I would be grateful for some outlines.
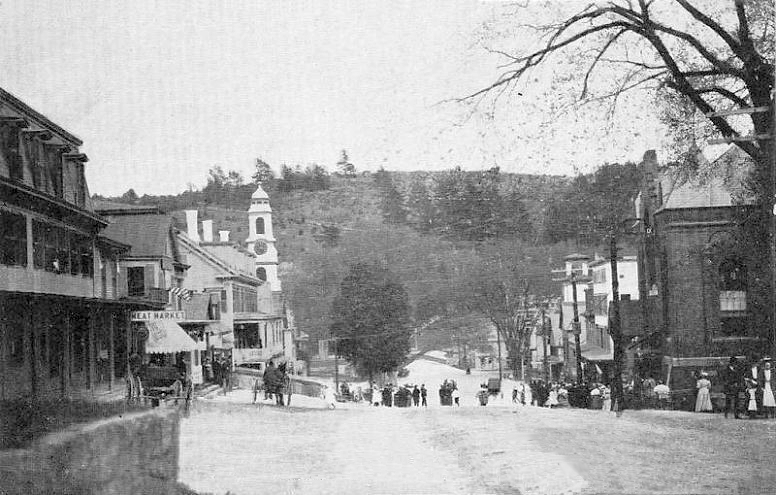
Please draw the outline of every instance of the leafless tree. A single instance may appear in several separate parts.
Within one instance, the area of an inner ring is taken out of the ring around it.
[[[561,22],[532,28],[547,38],[540,48],[524,53],[512,53],[502,50],[492,50],[505,58],[504,71],[493,83],[463,98],[470,101],[494,94],[500,95],[508,88],[530,83],[529,75],[533,69],[549,62],[555,54],[573,51],[586,66],[578,79],[580,102],[612,100],[633,89],[646,87],[659,88],[682,96],[704,115],[728,109],[770,107],[774,82],[774,0],[731,0],[720,9],[721,1],[709,3],[703,11],[688,0],[676,0],[666,9],[668,2],[618,0],[591,4]],[[751,140],[735,142],[758,163],[757,179],[759,196],[770,202],[772,188],[771,171],[774,162],[772,133],[774,120],[771,112],[750,113],[751,126],[746,126],[753,135]],[[745,131],[723,116],[712,116],[709,121],[723,137],[737,138]],[[599,71],[603,77],[615,77],[608,91],[598,92],[591,91],[591,81]],[[682,17],[681,13],[692,19],[680,28],[675,26]]]
[[[679,100],[707,116],[713,129],[719,134],[733,141],[753,159],[756,166],[749,185],[760,205],[760,247],[769,250],[768,233],[775,234],[772,215],[774,200],[774,41],[774,0],[735,0],[707,2],[680,0],[658,2],[653,0],[616,0],[590,4],[560,22],[533,28],[544,36],[542,46],[516,54],[508,50],[491,50],[506,58],[502,74],[491,84],[462,99],[476,102],[487,96],[502,96],[508,89],[530,84],[532,70],[545,65],[557,55],[573,52],[583,69],[575,80],[579,91],[578,102],[605,101],[616,102],[621,95],[634,89],[647,87],[662,91],[669,106]],[[613,79],[603,91],[591,84],[596,75]],[[719,113],[733,109],[749,109],[745,117],[727,117]],[[771,252],[772,270],[776,270],[776,256]],[[503,293],[491,295],[495,301],[503,300]],[[498,318],[506,322],[509,314]]]

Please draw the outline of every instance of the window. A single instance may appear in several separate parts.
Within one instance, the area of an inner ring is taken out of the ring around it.
[[[265,228],[264,219],[262,218],[256,218],[255,224],[256,228],[256,233],[257,235],[261,235],[265,233]]]
[[[145,278],[144,267],[128,267],[127,269],[128,297],[141,297],[145,296]]]
[[[256,269],[256,277],[263,281],[267,281],[267,276],[266,271],[264,267],[260,267]]]
[[[257,291],[254,289],[246,287],[240,287],[238,286],[233,288],[233,308],[234,312],[257,312],[258,308]]]
[[[19,181],[23,181],[23,163],[20,151],[20,140],[19,136],[20,130],[15,124],[0,126],[0,147],[4,156],[5,160],[8,165],[10,178]]]
[[[22,215],[0,210],[0,263],[7,265],[27,266],[27,237],[26,218]]]
[[[720,263],[719,270],[719,282],[721,291],[746,291],[747,279],[747,273],[746,268],[738,259],[732,258],[727,258]]]
[[[94,276],[94,256],[91,238],[87,236],[68,231],[60,227],[52,225],[41,221],[33,220],[33,259],[35,268],[57,273],[68,273],[72,275],[81,275],[90,278]]]
[[[227,311],[227,293],[225,289],[220,290],[220,310],[221,314],[226,313]]]

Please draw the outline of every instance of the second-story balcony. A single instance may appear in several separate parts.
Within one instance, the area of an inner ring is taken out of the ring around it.
[[[720,311],[728,313],[738,313],[747,311],[746,295],[746,291],[720,291]]]

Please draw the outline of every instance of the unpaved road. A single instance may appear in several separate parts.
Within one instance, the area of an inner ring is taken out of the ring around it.
[[[599,411],[501,407],[478,407],[410,409],[358,407],[334,410],[281,408],[245,404],[235,395],[230,403],[210,403],[181,423],[181,482],[202,493],[261,494],[574,494],[637,494],[774,493],[776,471],[771,467],[776,456],[776,420],[725,420],[722,416],[664,411],[627,411],[622,418]]]

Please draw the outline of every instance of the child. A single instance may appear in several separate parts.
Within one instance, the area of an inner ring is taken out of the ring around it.
[[[749,398],[747,410],[750,420],[757,416],[757,403],[756,399],[757,383],[754,379],[746,379],[747,389],[747,394]]]

